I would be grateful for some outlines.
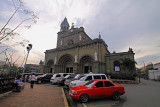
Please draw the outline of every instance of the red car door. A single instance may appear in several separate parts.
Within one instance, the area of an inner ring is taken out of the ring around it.
[[[111,97],[115,89],[114,85],[109,81],[104,81],[105,87],[104,88],[104,92],[105,96],[109,97],[110,95]]]
[[[104,96],[104,92],[103,81],[100,81],[96,83],[93,87],[93,93],[92,97],[103,97]]]

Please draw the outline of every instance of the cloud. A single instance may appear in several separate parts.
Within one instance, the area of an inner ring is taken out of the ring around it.
[[[6,18],[10,17],[10,14],[12,14],[12,10],[14,9],[12,5],[13,5],[12,2],[10,2],[7,0],[3,1],[0,1],[0,5],[1,9],[0,14],[0,21],[2,22],[6,20]]]
[[[41,58],[42,61],[43,59],[44,61],[44,53],[40,52],[42,51],[31,50],[29,55],[28,60],[27,62],[30,63],[35,64],[39,64]]]
[[[152,62],[152,63],[156,63],[160,61],[160,55],[158,54],[154,54],[152,55],[148,55],[138,58],[135,59],[137,63],[138,66],[144,66],[145,63],[145,66]]]
[[[97,37],[99,31],[100,32],[101,32],[102,37],[106,40],[110,47],[112,44],[112,47],[119,49],[132,42],[132,39],[140,38],[136,36],[142,34],[152,33],[156,30],[160,28],[160,24],[156,24],[157,22],[159,23],[158,18],[156,17],[160,17],[159,12],[154,10],[157,9],[155,8],[159,9],[159,7],[156,2],[151,3],[148,1],[137,1],[129,0],[131,1],[118,2],[112,1],[108,2],[108,5],[104,3],[102,6],[98,6],[103,8],[101,8],[94,12],[95,15],[92,15],[92,18],[90,18],[89,22],[87,27],[89,28],[91,36]],[[157,35],[154,35],[154,37],[157,37]],[[121,45],[117,44],[120,43]],[[156,28],[156,29],[154,28],[155,26]],[[143,36],[144,38],[146,37],[144,36]]]
[[[30,54],[32,59],[34,55],[34,60],[27,60],[36,63],[37,63],[44,58],[44,51],[50,49],[56,48],[57,37],[57,33],[60,29],[60,24],[66,16],[71,27],[72,22],[75,24],[75,27],[79,27],[83,26],[86,32],[92,39],[97,38],[100,32],[102,38],[108,46],[110,52],[114,51],[119,52],[128,51],[129,47],[133,48],[135,54],[135,58],[140,62],[146,58],[152,61],[158,59],[160,44],[159,46],[160,36],[159,38],[160,33],[159,28],[160,30],[160,14],[159,10],[160,0],[122,0],[124,1],[118,0],[115,1],[113,0],[57,0],[24,0],[25,4],[24,3],[25,7],[33,11],[37,14],[40,19],[38,20],[37,24],[33,24],[31,29],[27,30],[21,27],[17,30],[23,37],[29,40],[33,45],[33,49]],[[3,11],[0,11],[0,23],[4,23],[4,19],[8,19],[9,15],[7,14],[12,14],[13,8],[11,3],[7,1],[1,1],[0,6],[3,6]],[[11,23],[9,27],[11,27],[18,23],[20,18],[25,18],[25,14],[19,14],[14,18],[18,20],[16,20]],[[23,25],[30,24],[29,21]],[[24,50],[22,49],[21,56]],[[147,58],[151,56],[153,58]]]

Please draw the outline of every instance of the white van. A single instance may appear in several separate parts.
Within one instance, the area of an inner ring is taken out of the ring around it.
[[[96,79],[103,79],[108,80],[107,76],[104,74],[98,74],[90,73],[88,74],[84,74],[85,76],[78,80],[71,81],[69,86],[70,88],[73,87],[78,86],[85,85],[88,81]]]
[[[64,78],[65,76],[71,74],[75,74],[73,73],[58,73],[54,74],[51,78],[50,82],[54,84],[57,83],[59,82],[57,81],[61,78]]]

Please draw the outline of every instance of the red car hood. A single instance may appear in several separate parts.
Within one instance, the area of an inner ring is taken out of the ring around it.
[[[75,86],[77,87],[72,87],[71,90],[75,90],[76,91],[88,89],[87,87],[83,86]]]

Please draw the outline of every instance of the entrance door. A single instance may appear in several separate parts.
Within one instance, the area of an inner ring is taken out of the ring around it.
[[[84,66],[84,73],[87,73],[92,72],[92,66],[88,67],[90,66]]]
[[[70,67],[70,73],[73,73],[73,67]]]
[[[52,68],[50,68],[50,73],[52,73]]]
[[[88,73],[88,66],[84,66],[84,73]]]
[[[73,73],[73,67],[66,67],[66,73]]]
[[[66,68],[66,73],[69,73],[69,67]]]

